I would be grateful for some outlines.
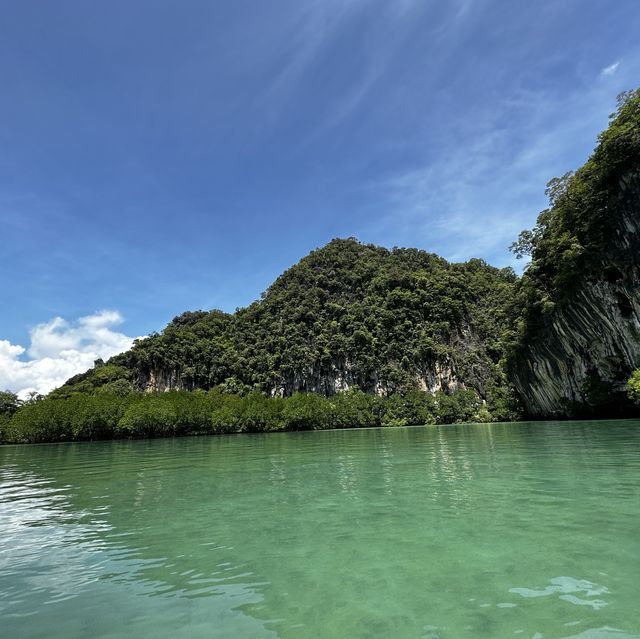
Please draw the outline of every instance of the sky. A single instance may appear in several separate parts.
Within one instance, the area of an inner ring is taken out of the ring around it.
[[[640,85],[640,3],[636,0],[313,0],[92,0],[0,0],[0,389],[47,392],[70,376],[128,347],[133,338],[158,330],[184,310],[219,308],[230,312],[255,300],[279,274],[309,252],[336,237],[351,237],[385,246],[414,246],[458,261],[478,256],[497,266],[519,266],[506,248],[545,206],[545,182],[583,164],[615,107],[617,93]]]

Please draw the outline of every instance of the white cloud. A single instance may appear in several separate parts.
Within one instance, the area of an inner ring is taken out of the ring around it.
[[[95,360],[99,358],[106,359],[131,347],[134,339],[113,329],[123,321],[121,314],[116,311],[103,310],[89,316],[82,317],[74,322],[69,322],[59,316],[34,327],[30,332],[30,344],[28,349],[5,340],[0,340],[0,389],[7,389],[24,396],[31,391],[45,394],[64,383],[67,379],[92,367]],[[28,359],[21,359],[26,352]]]
[[[612,64],[606,67],[601,71],[601,75],[605,76],[609,76],[614,74],[618,68],[621,62],[617,61]]]

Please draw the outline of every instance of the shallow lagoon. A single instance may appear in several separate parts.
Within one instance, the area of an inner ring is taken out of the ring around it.
[[[0,614],[3,636],[24,638],[125,637],[311,637],[522,638],[640,639],[640,421],[471,425],[230,436],[145,441],[0,447]]]

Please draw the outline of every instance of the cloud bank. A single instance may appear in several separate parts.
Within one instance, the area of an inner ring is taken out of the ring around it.
[[[0,340],[0,390],[9,389],[22,397],[33,391],[45,394],[64,383],[68,378],[92,367],[95,360],[99,358],[106,359],[130,348],[135,339],[113,329],[124,320],[118,311],[104,310],[71,322],[57,316],[49,321],[35,326],[30,332],[30,344],[28,348],[11,343],[6,340]]]

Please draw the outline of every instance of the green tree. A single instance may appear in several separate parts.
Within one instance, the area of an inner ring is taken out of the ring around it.
[[[138,401],[131,403],[124,412],[117,425],[117,429],[123,437],[143,437],[166,436],[176,434],[178,425],[177,420],[177,411],[171,403],[158,396],[147,396]]]
[[[10,416],[17,411],[21,404],[21,402],[16,394],[12,392],[8,391],[0,391],[0,415],[6,415]]]
[[[403,396],[399,395],[391,395],[384,404],[384,414],[382,420],[383,425],[401,426],[408,425],[419,425],[435,423],[436,404],[433,396],[428,393],[414,390],[407,393]]]
[[[329,408],[327,400],[319,395],[308,393],[298,393],[287,399],[282,412],[282,420],[284,428],[288,430],[311,430],[324,429],[330,427],[330,417]]]
[[[377,396],[365,393],[358,389],[354,389],[331,397],[327,402],[329,425],[333,428],[345,428],[372,427],[381,425],[382,400]]]
[[[241,418],[244,411],[244,404],[240,396],[232,395],[227,395],[224,399],[221,405],[216,408],[213,412],[210,419],[211,426],[213,433],[222,433],[239,432],[241,427]]]
[[[71,418],[77,404],[63,400],[46,398],[42,400],[26,404],[13,414],[9,423],[5,428],[5,436],[8,441],[20,443],[33,443],[72,440]]]
[[[631,400],[640,405],[640,369],[636,369],[632,374],[626,385],[627,394]]]
[[[436,417],[437,423],[460,423],[464,422],[475,421],[478,414],[482,406],[482,401],[474,391],[470,389],[463,389],[449,395],[439,391],[436,395]]]

